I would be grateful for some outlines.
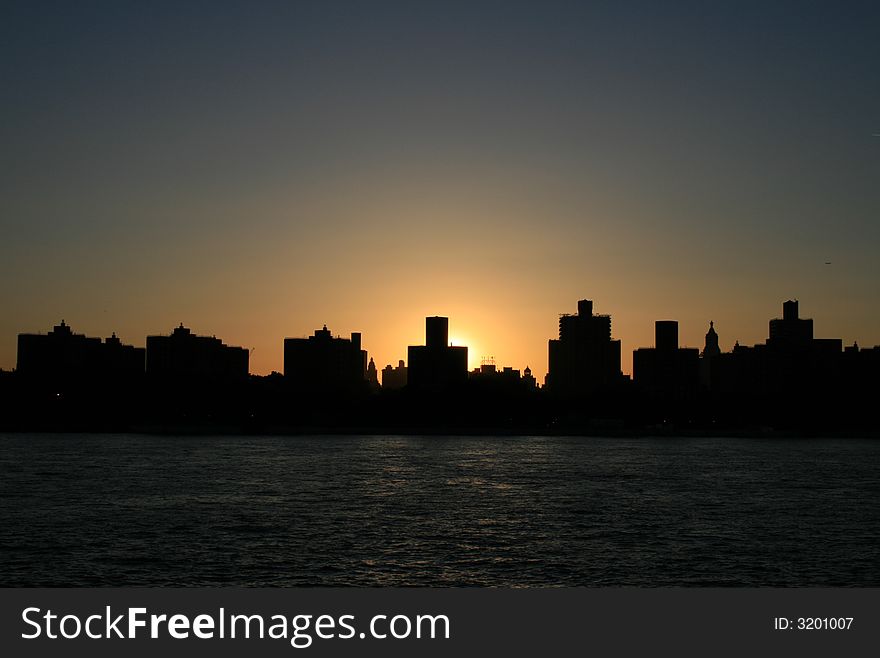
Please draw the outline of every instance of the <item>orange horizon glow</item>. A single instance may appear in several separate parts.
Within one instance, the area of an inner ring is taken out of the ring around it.
[[[244,325],[231,318],[221,319],[219,315],[191,322],[185,317],[159,325],[155,323],[138,338],[131,321],[101,327],[75,315],[63,318],[75,333],[104,337],[115,331],[125,343],[144,346],[146,335],[167,334],[181,321],[198,335],[215,335],[227,344],[250,348],[250,373],[260,375],[283,371],[283,338],[309,336],[326,322],[333,335],[348,338],[352,332],[361,332],[363,346],[380,371],[387,365],[396,366],[399,360],[407,360],[407,345],[424,345],[424,318],[441,313],[433,310],[419,314],[399,312],[389,315],[394,321],[384,325],[374,317],[359,323],[353,315],[325,313],[322,321],[309,324],[302,320],[289,320],[287,325],[296,328],[283,334],[267,328],[249,336]],[[450,345],[468,346],[468,369],[478,368],[484,358],[492,357],[498,369],[509,366],[522,371],[527,365],[541,383],[547,370],[547,340],[557,338],[558,312],[530,316],[514,309],[506,315],[502,309],[482,305],[468,313],[465,308],[449,305]],[[678,315],[681,346],[702,348],[710,319],[714,321],[724,351],[729,351],[736,340],[745,345],[761,343],[767,338],[767,320],[781,316],[781,299],[775,312],[766,304],[767,317],[762,325],[735,321],[736,311],[719,312],[701,321],[699,311],[692,311]],[[653,346],[653,320],[676,316],[668,313],[650,317],[644,312],[615,311],[594,298],[594,313],[612,314],[612,337],[622,341],[622,372],[631,374],[632,352],[636,348]],[[813,312],[807,300],[801,300],[801,317],[814,317],[817,337],[842,337],[846,345],[860,337],[844,331],[834,333],[834,323]],[[19,333],[45,333],[59,322],[59,318],[40,327],[24,328]],[[3,342],[7,361],[14,365],[14,342],[7,336]],[[576,313],[576,297],[558,311]],[[870,342],[858,341],[865,347],[871,346]],[[841,322],[837,329],[846,329]]]
[[[876,131],[876,24],[855,10],[807,7],[794,20],[761,20],[734,4],[708,12],[645,3],[646,23],[624,3],[574,3],[454,8],[441,3],[347,12],[326,3],[210,7],[118,7],[98,15],[73,3],[52,19],[38,3],[16,3],[5,59],[10,101],[1,105],[3,141],[0,205],[0,368],[15,367],[17,333],[47,332],[63,318],[77,332],[143,346],[147,334],[169,334],[181,321],[193,330],[251,350],[251,373],[264,374],[283,369],[283,338],[310,335],[323,325],[342,337],[357,331],[378,369],[407,358],[407,346],[424,344],[424,317],[448,316],[450,335],[467,345],[470,369],[492,355],[498,367],[531,368],[539,382],[547,372],[547,341],[558,336],[558,314],[575,312],[578,299],[593,299],[595,312],[612,316],[612,337],[621,340],[622,372],[631,374],[632,350],[653,344],[655,319],[678,319],[681,345],[701,348],[711,319],[724,349],[764,342],[784,300],[797,298],[817,337],[837,337],[869,347],[880,343],[880,154]]]

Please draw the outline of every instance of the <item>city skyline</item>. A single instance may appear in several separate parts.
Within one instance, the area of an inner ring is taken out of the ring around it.
[[[722,352],[713,322],[704,336],[704,349],[680,346],[678,321],[656,320],[654,342],[633,350],[633,377],[621,373],[621,343],[613,336],[611,316],[595,313],[592,300],[580,299],[575,313],[559,315],[558,337],[547,340],[550,369],[541,387],[529,367],[521,369],[489,359],[478,368],[468,369],[468,347],[449,345],[449,317],[426,316],[423,344],[407,346],[407,361],[382,370],[382,383],[358,332],[335,337],[325,325],[307,338],[284,338],[284,370],[264,377],[249,374],[250,351],[213,336],[200,336],[182,324],[167,335],[147,336],[145,349],[126,344],[116,335],[103,339],[77,333],[63,321],[47,334],[19,334],[17,370],[0,373],[1,422],[8,428],[171,429],[209,427],[230,431],[301,432],[304,428],[358,433],[406,428],[410,431],[502,431],[506,433],[591,433],[613,427],[622,432],[679,431],[755,431],[756,427],[810,431],[873,426],[880,346],[843,345],[842,339],[816,335],[812,318],[801,317],[798,300],[783,301],[781,317],[769,319],[767,340],[754,345],[736,344],[732,350]]]
[[[605,358],[594,354],[589,355],[587,363],[604,363],[612,369],[606,376],[613,379],[617,368],[613,364],[620,364],[620,374],[627,378],[632,378],[635,353],[658,347],[658,327],[671,328],[674,339],[665,339],[667,349],[676,342],[675,349],[682,348],[687,351],[702,352],[708,332],[712,333],[715,351],[722,354],[731,354],[737,346],[744,347],[768,344],[773,338],[774,328],[793,307],[793,318],[798,318],[799,299],[787,300],[781,305],[786,313],[772,315],[766,322],[768,329],[763,339],[751,343],[737,340],[725,348],[725,343],[719,339],[715,321],[710,320],[698,343],[690,344],[681,339],[680,322],[670,317],[654,320],[651,324],[652,339],[643,344],[628,348],[622,345],[617,334],[619,329],[610,313],[594,312],[594,300],[580,299],[574,309],[557,314],[558,338],[563,338],[563,320],[577,322],[583,317],[602,321],[603,329],[587,331],[590,336],[597,335],[602,342],[601,334],[607,334],[607,340],[617,344],[614,356],[606,363]],[[355,363],[364,362],[354,368],[361,369],[366,376],[367,359],[374,361],[375,357],[365,341],[361,352],[362,331],[350,332],[350,338],[346,338],[342,333],[333,331],[324,324],[322,328],[314,329],[310,335],[300,336],[285,336],[279,340],[282,344],[282,362],[267,372],[254,372],[252,364],[253,350],[235,345],[235,341],[228,341],[233,350],[247,350],[245,373],[260,376],[276,373],[293,376],[296,371],[287,365],[289,345],[298,344],[304,346],[318,338],[331,339],[335,344],[353,344]],[[431,315],[423,319],[429,326],[429,334],[433,331],[434,338],[427,341],[437,347],[445,342],[447,347],[465,348],[463,357],[466,361],[467,371],[474,371],[486,364],[511,367],[521,370],[527,368],[536,375],[537,381],[542,382],[549,369],[542,373],[529,364],[511,363],[498,358],[493,354],[481,354],[476,357],[472,347],[456,338],[449,331],[449,317]],[[877,348],[878,345],[856,339],[851,341],[820,332],[814,336],[814,318],[802,320],[809,323],[810,337],[840,343],[838,351],[847,346],[857,345],[862,348]],[[409,367],[414,346],[425,342],[424,337],[413,341],[402,349],[405,357],[396,361],[382,364],[376,360],[376,368],[395,367],[398,363]],[[128,345],[143,352],[145,348],[128,337],[118,335],[114,330],[110,336],[102,339],[109,343]],[[171,337],[181,334],[198,336],[200,332],[182,322],[169,333]],[[21,357],[21,339],[47,335],[46,331],[18,332],[18,361]],[[552,360],[547,351],[547,343],[552,354],[559,341],[554,333],[545,342],[545,363]],[[72,325],[62,318],[59,325],[55,325],[51,333],[61,331],[70,335]],[[565,352],[556,357],[558,364],[575,363],[576,355]],[[92,334],[76,331],[78,335],[89,341],[97,341],[99,345],[104,333]],[[145,336],[144,345],[148,347],[151,340],[167,340],[168,335],[158,331],[158,335]],[[205,336],[198,339],[222,343],[216,332],[205,332]],[[440,332],[430,329],[431,321],[444,321]],[[574,325],[567,332],[574,337]],[[605,386],[611,381],[603,379]],[[623,367],[627,362],[631,368]],[[426,328],[423,323],[423,337]]]
[[[468,346],[471,369],[490,354],[500,364],[531,368],[540,382],[547,371],[546,341],[555,335],[558,315],[586,293],[614,320],[614,337],[622,341],[622,371],[632,374],[632,349],[652,344],[655,319],[678,319],[681,344],[699,348],[710,320],[715,322],[722,348],[761,342],[781,300],[798,298],[820,334],[867,346],[880,344],[880,185],[880,90],[876,70],[880,8],[865,3],[738,3],[734,7],[632,1],[605,5],[562,2],[377,3],[149,3],[7,3],[0,31],[0,78],[9,98],[0,108],[0,281],[0,369],[15,366],[16,333],[44,331],[63,318],[80,332],[140,343],[139,337],[165,332],[181,323],[251,350],[251,371],[261,375],[282,368],[282,337],[307,336],[324,323],[336,333],[361,332],[378,368],[406,359],[406,346],[422,344],[424,316],[449,316],[451,341]]]

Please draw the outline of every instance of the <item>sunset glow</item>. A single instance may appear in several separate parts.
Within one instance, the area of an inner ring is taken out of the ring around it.
[[[87,10],[22,2],[3,20],[2,77],[12,100],[0,107],[3,147],[0,183],[0,303],[0,368],[14,368],[17,333],[47,331],[62,318],[76,331],[99,337],[115,333],[135,346],[184,322],[195,331],[252,349],[251,373],[281,370],[283,337],[306,336],[324,324],[336,334],[363,333],[363,345],[379,368],[406,358],[406,346],[423,344],[426,315],[446,314],[455,344],[468,345],[471,369],[491,354],[499,367],[531,368],[540,382],[547,368],[547,340],[556,337],[558,314],[574,312],[577,299],[592,298],[597,313],[610,314],[627,373],[634,348],[652,344],[655,319],[678,319],[682,343],[699,348],[712,319],[724,348],[763,341],[783,299],[799,298],[803,315],[815,319],[816,334],[868,346],[880,343],[880,143],[872,136],[880,122],[876,65],[880,54],[871,16],[798,6],[798,20],[776,5],[693,11],[644,3],[616,5],[517,3],[503,11],[439,3],[417,9],[406,3],[355,3],[336,10],[317,2],[275,6],[162,4]]]

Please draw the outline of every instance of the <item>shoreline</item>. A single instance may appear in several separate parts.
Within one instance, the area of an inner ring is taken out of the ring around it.
[[[84,434],[105,435],[122,434],[163,437],[202,437],[206,436],[229,437],[361,437],[384,436],[423,437],[474,437],[519,438],[548,437],[631,439],[681,439],[696,438],[719,439],[840,439],[873,440],[880,439],[880,429],[873,430],[849,428],[836,431],[762,427],[740,428],[706,428],[656,427],[620,428],[604,427],[582,428],[553,428],[455,427],[392,426],[378,427],[360,427],[304,426],[300,427],[275,426],[255,428],[224,425],[138,425],[129,427],[103,428],[72,427],[2,428],[0,432],[13,435],[36,434],[62,435],[67,434]]]

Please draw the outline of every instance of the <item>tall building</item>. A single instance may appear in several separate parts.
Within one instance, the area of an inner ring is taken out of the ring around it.
[[[706,334],[705,339],[704,348],[702,354],[703,358],[713,358],[721,353],[718,334],[714,328],[714,322],[710,320],[710,327]]]
[[[531,389],[537,389],[537,383],[535,378],[529,366],[526,366],[523,372],[523,382],[526,388]]]
[[[766,344],[772,349],[781,349],[785,350],[810,348],[813,337],[813,319],[799,319],[798,300],[789,300],[783,303],[783,318],[769,320],[769,338]]]
[[[148,336],[146,340],[146,373],[152,378],[175,380],[225,381],[247,379],[249,371],[249,352],[245,348],[228,346],[216,337],[197,336],[181,323],[170,335]]]
[[[94,381],[117,382],[121,379],[132,379],[142,377],[145,369],[145,349],[122,344],[115,334],[103,341],[99,338],[73,333],[68,325],[63,321],[47,334],[18,334],[17,371],[21,377],[55,383],[62,381]]]
[[[714,328],[714,322],[710,320],[710,326],[705,336],[705,341],[703,350],[700,356],[700,378],[703,389],[712,389],[713,369],[721,353],[718,335]]]
[[[700,373],[699,350],[695,348],[680,348],[678,342],[678,321],[664,320],[655,322],[655,348],[639,348],[633,352],[633,377],[635,385],[647,392],[664,395],[683,396],[697,391],[700,381]]]
[[[456,388],[466,383],[468,375],[467,366],[468,357],[467,347],[448,345],[448,318],[436,316],[426,318],[426,346],[408,346],[408,387],[415,390],[439,392]]]
[[[799,318],[798,300],[789,300],[783,303],[783,318],[770,320],[766,354],[766,385],[773,394],[802,398],[822,390],[833,390],[840,379],[843,349],[842,339],[814,339],[813,320]]]
[[[846,371],[846,360],[841,339],[817,339],[813,337],[813,320],[799,318],[798,301],[789,300],[783,303],[783,317],[769,320],[769,336],[765,343],[747,347],[737,345],[731,354],[722,354],[713,367],[712,390],[722,394],[737,394],[764,397],[797,405],[806,405],[809,399],[817,401],[824,397],[833,397],[840,392]]]
[[[426,317],[426,346],[430,348],[445,348],[448,344],[448,318],[439,316]]]
[[[374,360],[370,357],[366,372],[366,380],[371,390],[376,391],[380,388],[377,369],[375,365]]]
[[[352,333],[350,338],[334,337],[324,324],[322,329],[315,331],[313,335],[306,338],[284,338],[284,375],[290,386],[299,390],[327,393],[336,393],[363,390],[367,383],[367,352],[361,349],[361,334],[357,332]]]
[[[559,319],[559,338],[549,340],[549,367],[545,383],[547,390],[555,394],[567,396],[587,394],[612,388],[620,383],[622,379],[620,364],[620,341],[611,339],[611,316],[592,314],[592,300],[579,300],[577,315],[562,314]]]
[[[659,320],[655,322],[655,348],[662,352],[668,352],[676,350],[679,346],[678,339],[678,322],[671,320]]]

